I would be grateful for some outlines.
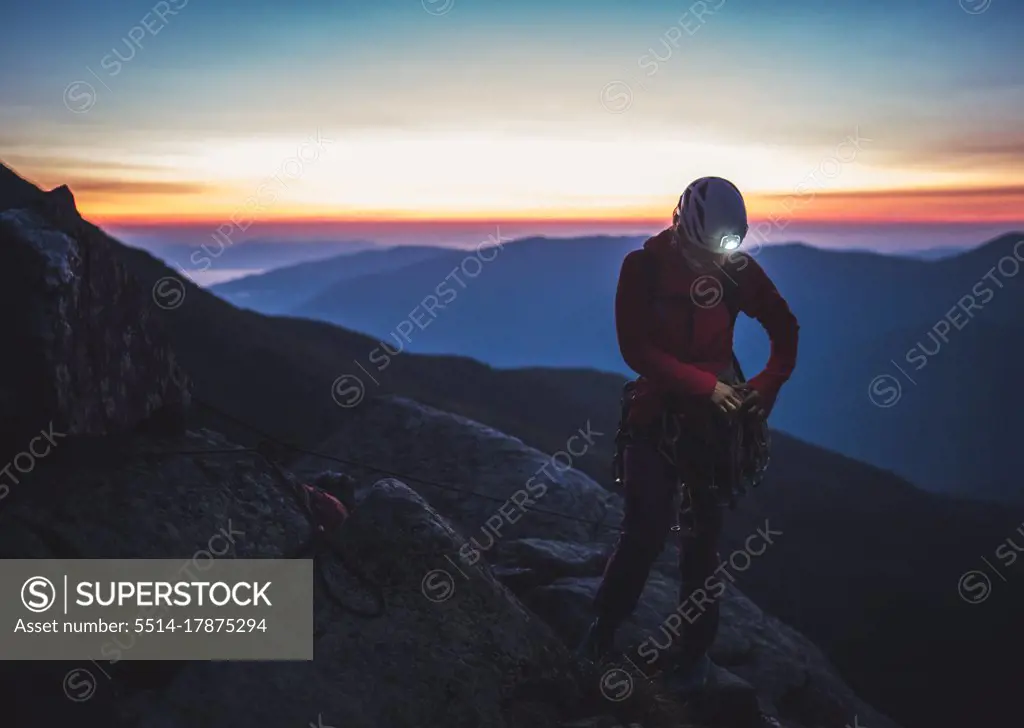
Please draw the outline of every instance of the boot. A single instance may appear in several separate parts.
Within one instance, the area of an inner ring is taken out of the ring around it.
[[[669,679],[673,692],[679,695],[689,695],[703,690],[711,686],[712,681],[713,664],[708,656],[705,654],[695,659],[680,660],[672,669]]]
[[[598,617],[590,625],[583,640],[576,650],[576,657],[598,663],[612,651],[616,627],[606,620]]]

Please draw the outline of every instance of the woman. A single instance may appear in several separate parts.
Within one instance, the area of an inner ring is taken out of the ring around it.
[[[672,225],[626,256],[621,269],[616,299],[616,329],[622,357],[640,377],[628,386],[621,429],[625,503],[624,528],[595,599],[596,617],[580,650],[587,656],[597,660],[611,649],[617,627],[632,613],[646,582],[651,565],[662,550],[666,536],[680,520],[678,494],[682,485],[685,523],[680,551],[681,606],[716,572],[723,505],[731,499],[740,478],[733,435],[762,425],[795,366],[799,324],[771,281],[752,257],[736,252],[748,230],[745,202],[736,185],[715,176],[697,179],[686,188],[673,215]],[[683,620],[676,666],[683,679],[703,686],[711,666],[707,654],[718,629],[717,598],[710,605],[702,591],[703,609],[693,621]],[[735,317],[740,310],[761,323],[771,340],[771,355],[764,370],[744,384],[734,363],[733,332]]]

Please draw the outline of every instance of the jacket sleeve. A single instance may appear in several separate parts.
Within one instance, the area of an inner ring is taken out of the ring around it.
[[[647,251],[634,251],[626,256],[620,271],[615,304],[616,331],[621,354],[627,365],[641,376],[649,380],[659,389],[685,396],[710,396],[717,382],[716,376],[680,361],[657,346],[652,335],[655,315],[650,298],[649,277],[643,257]]]
[[[765,330],[770,340],[770,356],[764,369],[749,381],[750,386],[761,395],[767,409],[771,409],[782,386],[790,377],[796,366],[799,326],[796,318],[772,281],[757,262],[748,257],[748,269],[741,286],[740,309],[749,316],[758,321]]]

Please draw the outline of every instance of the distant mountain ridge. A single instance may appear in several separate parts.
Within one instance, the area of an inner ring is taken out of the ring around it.
[[[960,246],[950,246],[946,247],[937,247],[916,249],[903,252],[897,251],[895,254],[923,260],[940,260],[964,254],[968,252],[973,248]]]
[[[370,241],[339,241],[335,240],[286,242],[262,239],[243,239],[237,240],[211,234],[208,241],[199,245],[170,243],[140,244],[136,246],[150,251],[173,266],[188,272],[204,273],[212,269],[227,269],[265,271],[300,262],[320,261],[337,256],[343,256],[377,248],[376,244]]]
[[[837,252],[800,244],[771,245],[751,251],[789,301],[801,324],[801,352],[796,375],[784,390],[773,418],[776,426],[815,443],[894,470],[926,488],[1000,500],[1024,501],[1024,486],[1019,479],[1014,443],[1024,436],[1024,425],[981,418],[979,413],[1024,407],[1022,389],[1003,385],[1024,362],[1024,276],[1014,274],[1023,233],[1008,233],[963,253],[935,261],[867,252]],[[391,348],[423,353],[468,355],[499,367],[587,367],[630,375],[617,350],[612,306],[620,261],[643,237],[596,237],[572,239],[527,238],[508,243],[444,306],[425,315],[423,303],[466,257],[465,251],[441,251],[418,263],[385,265],[357,276],[355,266],[331,283],[312,274],[304,281],[280,270],[213,288],[214,292],[241,306],[333,322],[377,337]],[[749,373],[767,358],[767,341],[754,323],[741,317],[737,329],[737,350]],[[260,300],[266,294],[292,305],[290,310]]]
[[[357,277],[391,271],[432,258],[450,255],[451,251],[440,248],[413,246],[357,251],[316,261],[299,263],[278,268],[266,274],[248,276],[213,286],[218,295],[240,306],[269,314],[290,313],[305,303],[311,293]]]

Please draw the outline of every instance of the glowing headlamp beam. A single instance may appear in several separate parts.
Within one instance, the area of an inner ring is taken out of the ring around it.
[[[739,248],[742,241],[739,235],[732,234],[722,236],[720,243],[722,249],[727,250],[735,250]]]

